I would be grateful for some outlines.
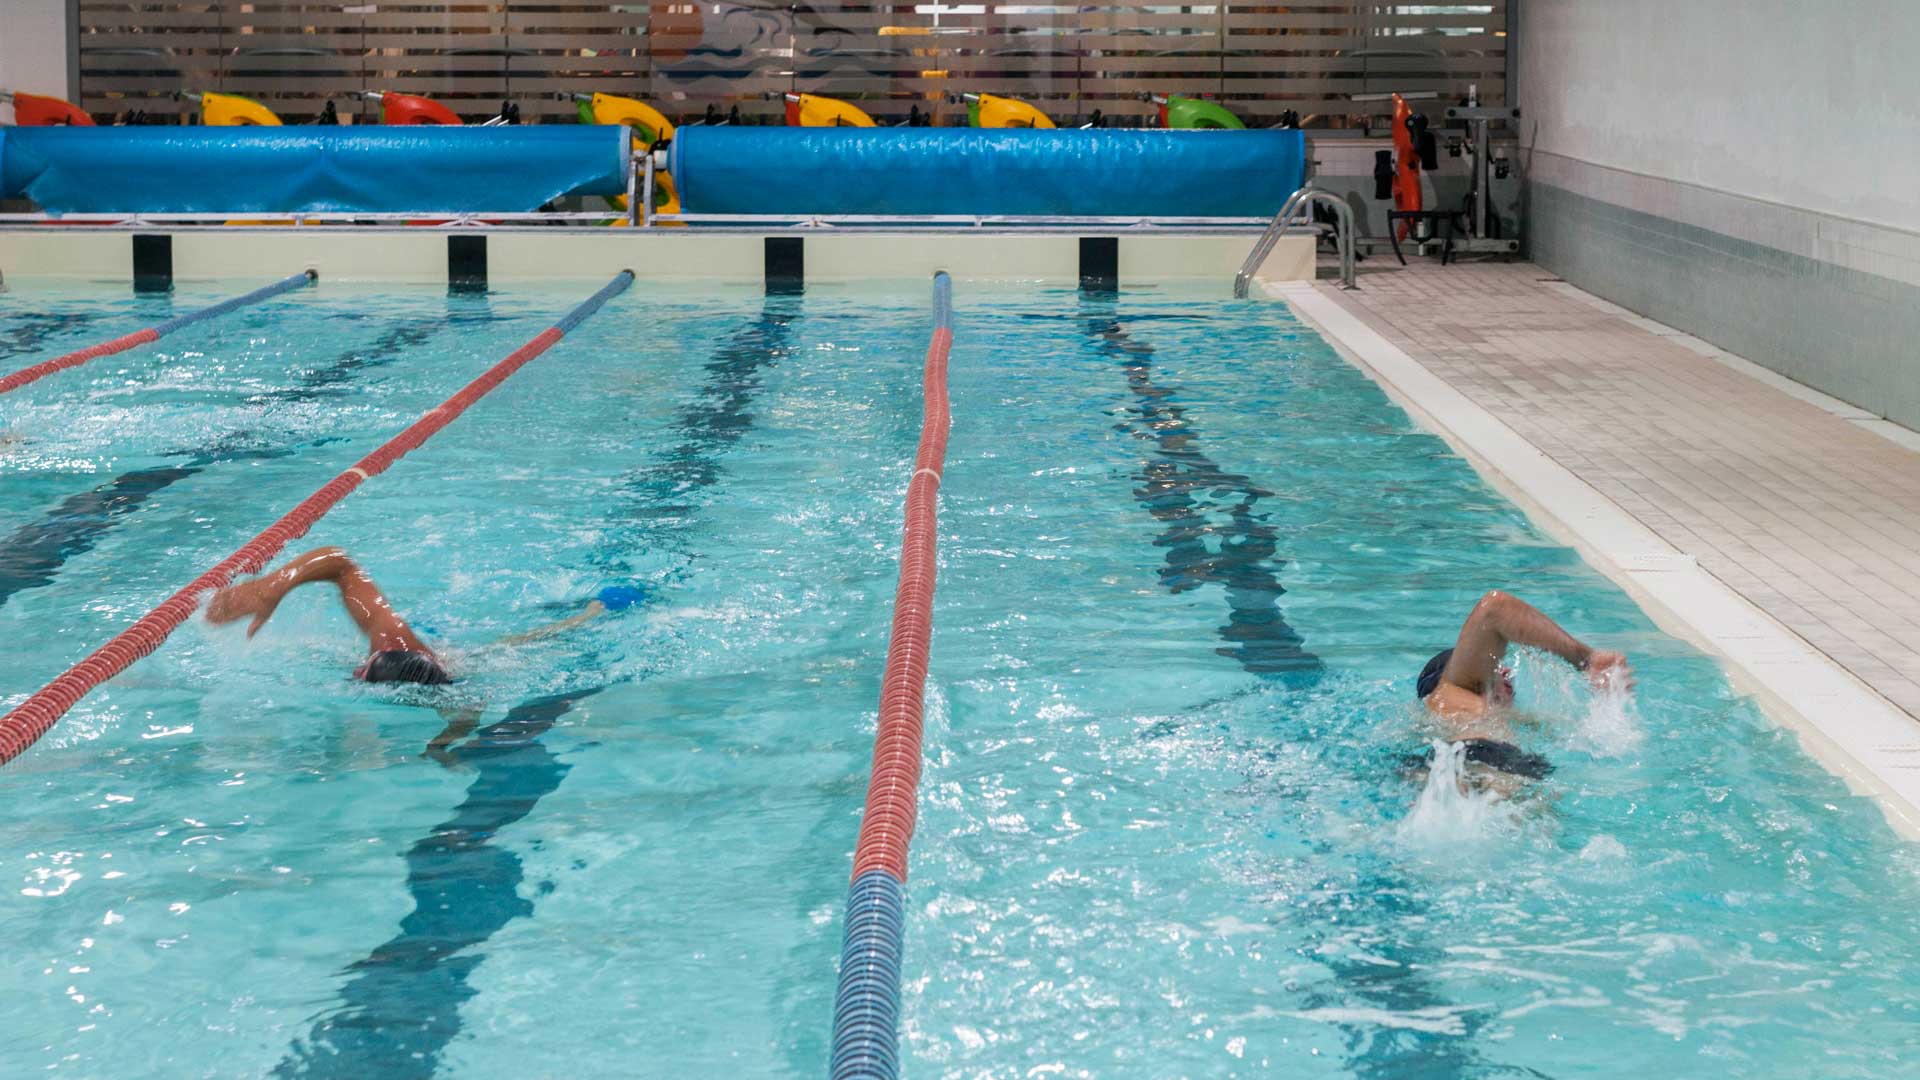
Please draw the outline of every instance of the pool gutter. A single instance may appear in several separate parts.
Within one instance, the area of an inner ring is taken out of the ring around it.
[[[1442,437],[1494,486],[1633,597],[1662,629],[1720,658],[1738,688],[1755,696],[1768,716],[1795,732],[1808,753],[1860,794],[1874,797],[1895,830],[1906,840],[1920,839],[1920,727],[1901,709],[1657,535],[1622,508],[1308,282],[1263,280],[1259,283],[1268,295],[1282,300],[1413,417]]]

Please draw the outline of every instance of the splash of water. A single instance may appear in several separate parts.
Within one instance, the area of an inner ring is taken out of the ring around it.
[[[1412,808],[1397,830],[1400,841],[1413,847],[1456,849],[1462,842],[1473,844],[1513,834],[1519,823],[1519,813],[1508,798],[1498,790],[1478,787],[1467,779],[1465,744],[1436,739],[1425,783]]]
[[[1599,686],[1589,687],[1588,678],[1554,657],[1530,649],[1514,651],[1513,660],[1520,696],[1516,703],[1519,713],[1545,722],[1545,732],[1568,748],[1600,758],[1618,759],[1630,756],[1646,738],[1635,697],[1618,670],[1607,672]]]
[[[1636,701],[1618,671],[1607,673],[1587,703],[1584,713],[1578,715],[1568,739],[1568,746],[1603,758],[1622,758],[1636,750],[1645,738]]]

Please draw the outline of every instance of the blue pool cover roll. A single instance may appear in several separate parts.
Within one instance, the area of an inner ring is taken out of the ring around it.
[[[680,128],[671,145],[669,166],[686,212],[702,214],[825,214],[1271,217],[1304,180],[1304,137],[1299,130],[1217,131],[1097,129],[1067,130],[936,128],[793,128],[697,126]]]
[[[565,194],[623,194],[629,142],[624,127],[587,125],[509,126],[492,127],[413,126],[10,128],[0,134],[0,197],[28,197],[52,213],[499,212],[526,212]]]

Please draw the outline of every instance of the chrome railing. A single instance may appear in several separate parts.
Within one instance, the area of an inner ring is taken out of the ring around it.
[[[1294,217],[1304,209],[1308,211],[1316,201],[1330,205],[1335,209],[1337,222],[1335,236],[1340,259],[1341,284],[1344,289],[1355,289],[1355,263],[1352,208],[1344,201],[1331,193],[1306,186],[1296,191],[1290,196],[1259,238],[1235,278],[1234,292],[1235,298],[1244,298],[1248,295],[1250,283],[1284,234],[1292,227]]]

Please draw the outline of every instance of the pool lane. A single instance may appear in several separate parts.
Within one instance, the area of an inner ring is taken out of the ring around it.
[[[1286,564],[1278,555],[1278,536],[1257,505],[1274,494],[1246,476],[1224,470],[1201,449],[1200,431],[1177,400],[1180,388],[1156,382],[1154,347],[1128,330],[1110,302],[1089,297],[1082,300],[1088,335],[1098,354],[1121,365],[1132,397],[1127,421],[1119,426],[1146,444],[1146,456],[1136,477],[1135,498],[1163,528],[1155,544],[1167,552],[1159,576],[1162,585],[1175,595],[1213,583],[1221,586],[1230,612],[1219,633],[1228,644],[1216,650],[1255,674],[1276,677],[1290,687],[1305,688],[1317,681],[1325,668],[1281,612],[1280,599],[1286,591],[1277,577]],[[1217,541],[1218,553],[1208,547],[1209,537]]]
[[[576,704],[613,684],[604,682],[566,694],[531,698],[451,752],[460,763],[476,770],[466,798],[454,814],[409,847],[407,890],[415,902],[398,935],[346,969],[350,977],[339,998],[277,1067],[274,1075],[309,1077],[428,1077],[434,1073],[446,1048],[461,1031],[461,1006],[475,995],[469,976],[485,955],[477,949],[514,919],[532,914],[532,904],[519,895],[524,875],[519,857],[492,843],[501,830],[525,818],[558,787],[569,769],[539,739]],[[624,486],[627,516],[641,523],[658,517],[683,534],[698,506],[692,497],[725,477],[721,455],[755,426],[751,409],[766,370],[785,358],[799,313],[797,299],[770,296],[758,317],[732,335],[705,366],[702,387],[673,424],[679,440],[656,465],[637,471]]]
[[[293,456],[298,449],[251,443],[249,431],[229,434],[200,447],[167,455],[187,458],[184,464],[132,470],[92,489],[67,498],[36,522],[23,525],[0,543],[0,607],[20,592],[52,584],[67,560],[91,550],[119,519],[134,511],[155,494],[213,465]],[[472,316],[406,323],[386,331],[367,348],[351,350],[324,367],[306,373],[295,386],[254,395],[247,403],[265,406],[304,403],[339,394],[360,374],[395,362],[455,322],[471,322]]]
[[[1147,319],[1120,316],[1113,294],[1082,293],[1081,308],[1090,345],[1101,358],[1120,362],[1132,399],[1122,429],[1148,444],[1149,453],[1136,477],[1135,497],[1165,528],[1154,544],[1167,550],[1160,582],[1175,594],[1208,584],[1222,585],[1230,616],[1218,633],[1231,644],[1215,651],[1237,660],[1248,673],[1274,678],[1293,691],[1313,688],[1326,669],[1282,615],[1278,532],[1256,507],[1275,492],[1221,467],[1202,448],[1201,428],[1179,400],[1181,387],[1157,380],[1155,345],[1133,326]],[[1474,1038],[1475,1016],[1446,1001],[1424,973],[1445,955],[1410,935],[1375,951],[1381,962],[1349,958],[1332,951],[1313,957],[1332,972],[1337,993],[1311,999],[1311,1009],[1352,1010],[1357,997],[1367,1008],[1405,1016],[1433,1016],[1433,1030],[1400,1029],[1387,1034],[1364,1018],[1339,1026],[1347,1038],[1348,1066],[1356,1076],[1389,1080],[1410,1076],[1441,1078],[1502,1075],[1502,1067],[1481,1060]],[[1384,864],[1359,870],[1359,878],[1324,882],[1320,895],[1364,897],[1377,922],[1417,926],[1426,915],[1411,886]],[[1351,910],[1328,910],[1325,923],[1335,930],[1355,917]],[[1319,842],[1316,854],[1336,859],[1332,846]],[[1206,542],[1217,538],[1217,554]]]
[[[539,697],[517,704],[501,721],[483,728],[451,752],[460,764],[477,772],[462,804],[407,851],[408,887],[416,906],[402,921],[398,934],[346,969],[352,977],[341,990],[340,1002],[274,1070],[274,1076],[424,1078],[436,1072],[440,1054],[461,1029],[460,1006],[476,994],[468,977],[485,956],[474,950],[513,919],[532,914],[533,903],[519,894],[524,877],[521,859],[508,848],[491,843],[500,831],[530,815],[542,798],[556,790],[570,768],[539,740],[573,706],[606,688],[597,686],[566,694]]]

